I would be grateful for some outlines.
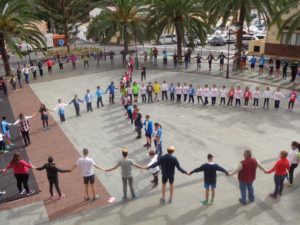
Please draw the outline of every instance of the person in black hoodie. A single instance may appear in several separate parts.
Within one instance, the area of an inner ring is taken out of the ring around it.
[[[65,170],[57,168],[53,158],[54,157],[50,156],[48,158],[48,163],[46,163],[41,167],[35,168],[40,171],[46,169],[48,181],[49,181],[49,190],[51,195],[51,199],[52,199],[54,195],[53,192],[53,185],[55,186],[56,190],[59,195],[59,199],[60,199],[66,196],[65,195],[61,193],[59,186],[58,173],[58,172],[63,173],[67,172],[71,172],[71,170]]]
[[[194,173],[200,172],[204,172],[204,187],[206,191],[205,194],[205,200],[200,202],[204,205],[208,204],[209,193],[209,189],[211,188],[212,194],[211,203],[213,203],[215,195],[215,191],[217,178],[217,171],[220,171],[224,173],[228,176],[229,176],[229,173],[222,167],[217,164],[214,163],[213,159],[213,155],[209,154],[207,156],[207,163],[204,164],[190,172],[188,175],[192,175]]]

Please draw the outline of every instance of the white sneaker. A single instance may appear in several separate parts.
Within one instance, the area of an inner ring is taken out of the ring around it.
[[[18,193],[21,195],[23,195],[25,193],[25,189],[24,189],[20,192]]]

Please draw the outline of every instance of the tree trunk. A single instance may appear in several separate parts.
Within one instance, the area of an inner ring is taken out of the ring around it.
[[[127,37],[127,25],[124,26],[124,30],[123,33],[124,31],[123,37],[124,35],[124,51],[127,52],[128,52],[128,45],[129,45]]]
[[[177,40],[177,54],[179,62],[182,62],[182,36],[179,26],[179,25],[176,21],[175,25],[175,29]]]
[[[69,37],[69,32],[67,19],[64,23],[64,30],[65,40],[65,44],[67,49],[67,53],[70,54],[70,50]]]
[[[241,68],[240,67],[240,62],[242,50],[242,43],[243,31],[245,16],[245,10],[243,6],[242,6],[240,10],[239,16],[239,20],[238,25],[239,23],[239,29],[237,33],[236,47],[237,49],[237,69]]]
[[[12,75],[11,74],[11,69],[9,61],[9,56],[5,47],[5,43],[3,39],[0,39],[0,44],[1,54],[4,66],[5,71],[5,75],[8,76]]]

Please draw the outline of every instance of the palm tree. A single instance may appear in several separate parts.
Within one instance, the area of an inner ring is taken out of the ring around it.
[[[118,37],[118,42],[123,41],[124,45],[124,51],[127,52],[130,41],[134,38],[138,39],[140,43],[142,43],[144,34],[144,20],[141,14],[142,10],[141,1],[137,0],[113,0],[108,4],[102,4],[102,10],[100,14],[92,20],[89,26],[87,34],[87,38],[92,38],[97,41],[104,42],[108,42],[114,37]],[[109,7],[106,6],[109,5]]]
[[[8,48],[13,51],[21,57],[22,53],[19,48],[15,43],[19,41],[24,41],[28,44],[36,48],[40,48],[46,46],[45,39],[43,35],[39,30],[36,24],[40,21],[32,13],[32,9],[30,5],[26,0],[0,0],[0,54],[1,54],[5,70],[7,76],[11,75],[11,70],[9,62],[9,57],[7,49]]]
[[[300,16],[299,9],[300,0],[276,0],[276,5],[278,9],[276,13],[275,19],[276,21],[281,20],[281,24],[280,22],[279,27],[278,37],[281,36],[284,30],[287,30],[287,26],[288,28],[286,41],[287,43],[289,42],[291,38],[293,33],[298,29],[299,29],[300,20]],[[280,19],[286,14],[288,14],[287,18],[284,20]],[[297,9],[292,12],[290,11],[293,9]]]
[[[242,50],[242,38],[243,34],[244,22],[247,21],[247,17],[251,14],[251,9],[257,9],[259,16],[266,20],[267,24],[271,24],[271,19],[273,16],[275,11],[273,6],[274,0],[215,0],[207,0],[205,4],[205,8],[210,14],[210,18],[214,19],[218,18],[224,21],[228,21],[228,19],[232,16],[238,15],[237,25],[239,29],[237,33],[236,43],[237,53],[238,58],[242,57],[241,56]],[[238,67],[239,65],[239,59],[238,61]]]
[[[206,12],[204,11],[203,4],[204,0],[163,0],[165,1],[157,0],[148,0],[148,16],[147,20],[148,24],[148,33],[154,35],[159,38],[163,32],[172,33],[175,31],[177,39],[177,54],[180,60],[182,56],[182,45],[184,41],[184,36],[187,32],[190,36],[200,38],[201,43],[205,44],[206,37],[210,30],[210,22]]]

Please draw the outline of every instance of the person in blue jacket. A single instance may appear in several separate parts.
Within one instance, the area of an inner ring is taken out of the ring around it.
[[[176,89],[173,83],[171,83],[169,88],[170,96],[170,100],[173,101],[175,100],[175,95]]]
[[[194,103],[195,90],[193,86],[192,85],[191,83],[188,90],[189,102],[190,104],[190,102]]]
[[[77,95],[74,95],[74,97],[70,102],[69,104],[73,104],[75,109],[76,115],[76,117],[81,116],[80,113],[80,103],[82,103],[84,102],[80,99],[79,99]]]
[[[92,106],[92,101],[93,97],[89,89],[85,92],[87,93],[84,95],[84,102],[86,102],[87,112],[91,111],[91,112],[93,111]]]
[[[116,90],[118,89],[114,86],[114,82],[112,81],[110,85],[108,87],[104,94],[106,94],[109,90],[109,98],[110,104],[114,104],[114,98],[115,90]]]
[[[145,143],[144,147],[150,148],[151,146],[153,131],[153,123],[150,119],[150,116],[148,115],[146,115],[146,119],[143,124],[145,128],[145,129],[146,145]]]
[[[97,86],[97,87],[96,91],[95,96],[97,99],[97,109],[98,107],[99,109],[100,103],[103,108],[104,106],[102,99],[102,95],[104,94],[100,88],[100,86]]]

